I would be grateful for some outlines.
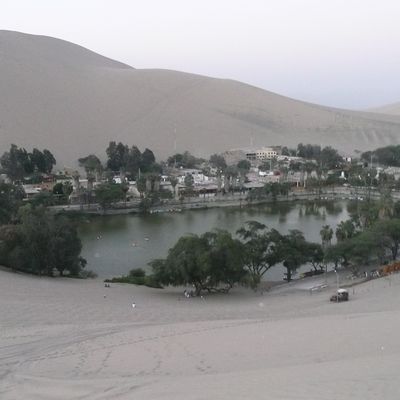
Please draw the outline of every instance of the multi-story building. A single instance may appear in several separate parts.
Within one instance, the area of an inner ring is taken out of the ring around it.
[[[275,158],[279,155],[281,154],[281,147],[279,146],[275,146],[271,147],[264,147],[250,151],[246,151],[246,159],[252,162],[257,161],[261,161],[269,160]]]

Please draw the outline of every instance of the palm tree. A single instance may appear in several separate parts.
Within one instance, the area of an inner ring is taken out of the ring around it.
[[[322,245],[324,249],[330,245],[331,245],[331,241],[333,237],[333,229],[329,226],[331,225],[324,225],[320,231],[321,241],[322,241]]]
[[[173,189],[174,197],[176,197],[176,187],[178,183],[178,178],[174,176],[171,176],[169,179],[172,187]]]

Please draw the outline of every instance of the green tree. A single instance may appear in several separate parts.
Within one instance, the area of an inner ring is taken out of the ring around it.
[[[379,243],[383,248],[385,250],[389,250],[393,261],[397,259],[400,243],[400,219],[392,219],[390,220],[383,220],[378,222],[371,228],[371,232],[375,234],[375,243]]]
[[[281,255],[278,250],[279,243],[282,237],[275,229],[270,230],[263,224],[256,221],[248,221],[244,227],[240,228],[237,232],[243,243],[244,244],[243,249],[244,265],[249,274],[250,280],[250,286],[254,288],[257,287],[265,273],[272,267],[281,261]]]
[[[333,229],[329,226],[331,225],[324,225],[320,231],[320,234],[323,248],[326,248],[331,245],[331,243],[333,236]]]
[[[9,151],[4,153],[1,157],[0,162],[3,172],[7,175],[9,179],[13,182],[21,180],[24,176],[25,172],[24,163],[26,161],[24,155],[25,154],[23,149],[19,149],[15,144],[12,144]]]
[[[185,192],[187,195],[191,195],[193,193],[194,183],[194,179],[192,175],[187,173],[184,179],[185,188]]]
[[[141,197],[143,197],[146,191],[146,177],[142,175],[137,181],[136,186],[137,184],[137,189],[139,192]]]
[[[0,225],[8,223],[14,219],[17,211],[22,202],[22,200],[25,194],[22,186],[17,186],[10,184],[0,182]]]
[[[250,171],[251,165],[250,161],[246,160],[240,160],[237,164],[237,169],[238,167],[239,171],[242,171],[246,173],[249,171]]]
[[[322,265],[324,260],[324,252],[322,246],[318,243],[308,243],[305,249],[308,258],[307,261],[311,264],[314,269],[314,270],[318,270],[322,269]]]
[[[82,245],[76,229],[72,223],[64,217],[55,218],[52,228],[52,255],[51,253],[52,260],[52,264],[59,272],[61,276],[67,271],[72,275],[77,276],[86,264],[86,260],[80,256]]]
[[[129,150],[128,146],[123,144],[119,141],[118,145],[115,141],[111,141],[106,149],[106,153],[108,157],[107,164],[107,168],[115,172],[125,170],[129,154]]]
[[[178,182],[178,178],[174,176],[170,176],[169,179],[170,182],[173,189],[174,198],[175,196],[176,198],[176,187],[179,181]]]
[[[289,283],[292,279],[292,277],[299,267],[309,261],[309,256],[308,251],[309,247],[307,242],[304,237],[303,233],[297,230],[290,230],[288,234],[282,237],[279,243],[279,253],[287,272],[285,279]]]
[[[140,167],[142,172],[152,172],[152,168],[154,163],[155,163],[155,158],[154,154],[150,149],[146,148],[142,154],[141,157],[140,163]]]
[[[55,216],[42,207],[33,208],[30,204],[20,208],[19,217],[20,223],[8,230],[8,234],[4,236],[4,229],[2,238],[5,242],[6,254],[2,254],[8,266],[12,268],[40,275],[45,274],[51,276],[54,268],[58,269],[62,274],[66,271],[72,275],[78,275],[81,270],[85,265],[85,261],[80,257],[81,243],[75,228],[67,219]]]
[[[106,183],[96,186],[95,190],[95,194],[96,200],[103,210],[104,211],[109,208],[115,203],[124,199],[124,193],[122,185],[118,184],[113,184]]]
[[[214,231],[200,236],[196,235],[190,235],[181,237],[175,245],[169,251],[166,260],[155,260],[150,263],[152,267],[155,280],[164,285],[193,285],[195,289],[195,294],[200,295],[202,291],[227,291],[236,283],[241,281],[245,274],[241,260],[241,254],[242,244],[231,237],[230,233],[223,231]]]
[[[80,166],[85,169],[86,175],[89,176],[94,175],[96,176],[96,180],[98,180],[103,169],[101,162],[97,156],[93,154],[91,154],[87,156],[79,159],[78,161]]]
[[[45,149],[43,150],[43,154],[45,161],[45,169],[44,171],[40,171],[49,174],[51,173],[54,165],[56,165],[56,160],[52,153],[49,150]]]
[[[345,221],[341,221],[338,225],[336,229],[336,237],[338,242],[350,239],[356,235],[356,228],[351,220],[347,220]]]
[[[222,155],[214,154],[212,156],[211,154],[209,161],[212,167],[216,168],[219,172],[220,171],[224,172],[227,167],[226,161]]]

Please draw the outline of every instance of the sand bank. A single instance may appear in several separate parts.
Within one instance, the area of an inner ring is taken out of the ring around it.
[[[398,330],[400,326],[400,276],[376,280],[357,286],[348,303],[332,304],[327,299],[334,290],[335,281],[333,276],[328,279],[329,288],[310,294],[309,288],[320,282],[316,279],[274,288],[264,295],[241,289],[234,290],[231,294],[184,299],[181,289],[158,290],[128,285],[114,285],[105,289],[101,281],[40,278],[0,271],[0,377],[0,394],[2,399],[210,399],[396,399],[400,398],[400,386],[397,382],[397,372],[400,365]]]

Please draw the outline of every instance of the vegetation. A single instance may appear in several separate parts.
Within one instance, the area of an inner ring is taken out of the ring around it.
[[[155,260],[150,263],[153,270],[154,278],[162,285],[187,285],[195,287],[195,295],[200,295],[203,290],[228,292],[232,288],[234,284],[242,281],[246,277],[246,272],[243,267],[243,246],[238,240],[233,238],[229,232],[221,230],[220,231],[208,232],[200,236],[196,235],[190,235],[181,237],[175,245],[169,250],[167,258]]]
[[[373,161],[387,166],[391,166],[400,167],[400,145],[389,145],[391,146],[382,147],[377,149],[373,151],[368,151],[361,154],[361,159],[366,163],[373,163]]]
[[[62,275],[67,274],[73,276],[78,276],[87,263],[80,255],[82,245],[74,225],[64,217],[51,215],[44,207],[33,208],[30,204],[19,209],[17,224],[1,225],[0,230],[0,262],[13,269],[40,275],[52,276],[55,269]]]
[[[180,168],[188,168],[186,169],[194,168],[200,165],[204,162],[204,159],[193,156],[190,152],[186,151],[183,153],[177,153],[171,156],[167,159],[167,165],[171,167]]]
[[[118,144],[114,141],[111,141],[106,151],[108,158],[106,167],[112,171],[120,173],[123,177],[127,174],[134,178],[140,173],[155,172],[160,172],[161,167],[155,162],[155,157],[153,153],[150,149],[146,148],[142,154],[136,146],[129,147],[120,142]]]
[[[35,148],[31,153],[27,152],[24,148],[19,148],[14,144],[12,144],[9,151],[3,154],[0,159],[0,164],[3,171],[11,180],[13,182],[21,181],[25,176],[37,173],[50,174],[54,165],[56,164],[56,160],[50,151],[46,149],[42,152]]]
[[[24,196],[24,191],[22,187],[0,182],[0,224],[6,224],[14,220],[19,207],[22,203],[22,200]]]
[[[138,285],[142,285],[154,288],[163,288],[156,280],[153,275],[146,275],[146,272],[140,268],[130,270],[128,275],[120,277],[115,277],[111,279],[106,279],[105,282],[110,283],[126,283]]]
[[[105,211],[113,204],[124,199],[125,195],[122,185],[111,183],[103,183],[105,184],[98,185],[95,190],[96,199],[101,208]]]
[[[249,283],[252,288],[257,287],[265,273],[272,267],[282,260],[277,250],[277,246],[282,237],[277,230],[268,230],[266,226],[256,221],[248,221],[245,226],[238,230],[237,233],[243,242],[243,253],[244,267],[249,275]]]

